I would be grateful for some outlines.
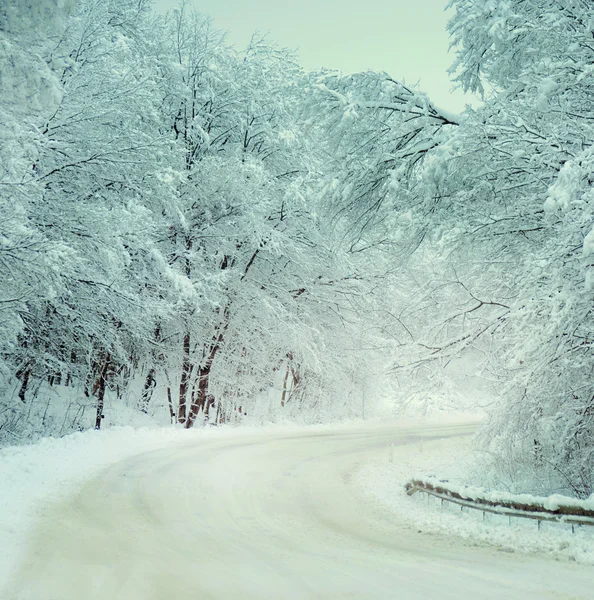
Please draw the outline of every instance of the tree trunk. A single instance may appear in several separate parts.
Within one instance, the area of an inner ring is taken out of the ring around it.
[[[65,383],[65,387],[67,387],[72,383],[72,379],[70,371],[68,371],[66,377]],[[70,358],[70,362],[73,366],[76,362],[76,353],[73,351],[71,351]]]
[[[171,389],[168,385],[167,390],[167,395],[168,403],[170,414],[170,418],[172,425],[175,421],[175,412],[173,407]]]
[[[110,353],[106,352],[104,359],[101,365],[96,383],[94,387],[96,389],[97,397],[97,405],[95,429],[100,430],[101,426],[101,422],[104,417],[103,413],[106,382],[110,360]]]
[[[27,366],[23,371],[20,376],[21,380],[21,385],[18,394],[19,399],[24,403],[26,402],[25,396],[28,386],[32,370],[30,366]]]
[[[292,378],[291,397],[294,395],[299,394],[301,390],[299,389],[301,385],[301,376],[298,369],[294,369],[291,365],[290,369]]]
[[[178,422],[182,424],[186,422],[186,400],[191,369],[190,364],[190,333],[188,332],[184,335],[183,346],[183,354],[181,376],[179,390],[179,398],[177,418]]]
[[[223,409],[223,406],[220,399],[217,401],[216,408],[216,423],[218,424],[222,424],[226,423],[227,420],[225,412]]]
[[[288,377],[290,370],[290,365],[291,364],[287,363],[286,370],[283,380],[283,383],[281,399],[281,407],[284,407],[286,402]]]
[[[189,411],[186,427],[188,429],[192,427],[201,409],[207,415],[206,403],[208,392],[209,380],[212,361],[207,361],[207,365],[198,370],[197,389]],[[214,357],[216,350],[214,350],[214,354],[212,350],[210,356]]]
[[[203,366],[199,368],[197,381],[198,385],[198,389],[195,397],[191,405],[190,411],[186,425],[188,429],[192,427],[201,408],[204,412],[207,398],[211,369],[216,355],[219,350],[224,339],[224,334],[228,324],[228,305],[224,311],[224,321],[219,327],[217,332],[213,337],[209,353]]]
[[[140,404],[140,411],[146,414],[148,411],[148,406],[152,397],[153,392],[156,385],[156,380],[155,378],[156,370],[153,366],[149,371],[146,378],[141,397]]]
[[[206,401],[204,410],[205,420],[206,421],[210,421],[210,409],[214,407],[215,405],[215,399],[214,395],[208,393],[206,397]],[[217,415],[215,411],[215,424]]]

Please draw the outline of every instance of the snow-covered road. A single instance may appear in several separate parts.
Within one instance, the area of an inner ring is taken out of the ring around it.
[[[324,432],[282,435],[268,431],[207,438],[201,441],[142,454],[114,465],[86,483],[78,495],[50,509],[36,531],[27,558],[3,594],[2,600],[88,600],[307,599],[370,598],[427,599],[594,599],[594,572],[590,566],[503,553],[489,548],[471,547],[456,541],[425,536],[395,521],[392,515],[369,504],[364,493],[349,478],[358,464],[383,452],[387,461],[389,443],[402,444],[468,433],[473,426],[414,427],[377,425]]]

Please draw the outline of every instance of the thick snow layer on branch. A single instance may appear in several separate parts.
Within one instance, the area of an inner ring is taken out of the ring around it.
[[[448,121],[452,123],[459,124],[463,117],[459,114],[448,110],[434,104],[432,104],[433,109],[437,112],[438,115],[442,117]]]
[[[330,89],[323,83],[318,83],[315,87],[322,91],[327,93],[336,98],[342,105],[347,106],[349,103],[348,99],[342,94],[335,90]]]

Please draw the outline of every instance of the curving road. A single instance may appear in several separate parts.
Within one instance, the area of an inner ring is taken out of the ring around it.
[[[325,433],[306,432],[289,436],[267,433],[244,433],[145,454],[115,465],[85,485],[78,496],[48,510],[33,539],[29,556],[6,591],[0,593],[2,600],[186,600],[219,599],[266,600],[359,598],[363,599],[590,599],[594,598],[594,568],[533,557],[504,554],[488,548],[470,548],[459,543],[421,536],[367,505],[362,494],[348,481],[355,464],[395,443],[467,434],[470,425],[426,428],[383,425]]]

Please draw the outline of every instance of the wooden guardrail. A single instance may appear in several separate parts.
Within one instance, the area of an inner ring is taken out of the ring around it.
[[[571,524],[573,532],[574,525],[594,525],[594,509],[590,507],[594,502],[581,500],[562,496],[552,496],[548,498],[539,498],[524,494],[515,495],[501,492],[487,492],[479,488],[448,485],[448,482],[431,478],[426,480],[414,479],[408,482],[405,486],[408,495],[420,492],[439,498],[442,502],[446,501],[466,508],[482,511],[484,519],[486,513],[492,513],[504,516],[533,519],[538,521],[539,529],[541,521],[550,521]]]

